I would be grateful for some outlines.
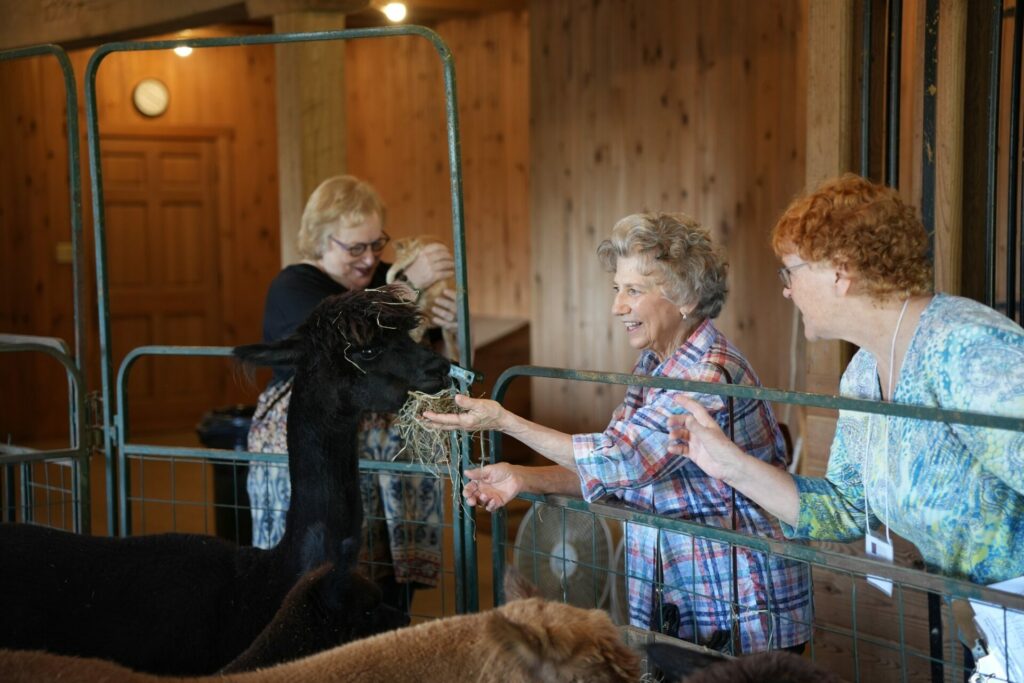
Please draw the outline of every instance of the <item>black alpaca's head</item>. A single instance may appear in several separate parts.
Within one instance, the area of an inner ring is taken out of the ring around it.
[[[395,412],[402,406],[411,390],[433,393],[447,386],[449,365],[448,360],[413,341],[408,333],[419,325],[421,316],[415,306],[401,298],[402,290],[391,286],[328,297],[311,314],[295,334],[279,342],[236,347],[234,356],[251,365],[290,366],[296,369],[294,392],[302,385],[305,391],[315,391],[325,410],[332,405],[342,410],[354,408],[378,412]]]

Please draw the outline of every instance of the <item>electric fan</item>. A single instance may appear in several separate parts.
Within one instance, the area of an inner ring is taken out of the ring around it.
[[[516,536],[512,558],[513,564],[523,576],[535,584],[543,597],[585,608],[608,608],[615,560],[612,534],[608,522],[592,514],[535,502],[522,519]]]

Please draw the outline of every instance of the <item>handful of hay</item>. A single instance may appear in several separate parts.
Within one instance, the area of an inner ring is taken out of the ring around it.
[[[450,387],[435,394],[428,394],[416,391],[409,392],[409,398],[398,412],[394,425],[404,444],[398,455],[404,455],[406,459],[431,468],[438,476],[444,467],[451,475],[451,432],[431,427],[423,423],[418,417],[426,410],[439,413],[458,413],[464,411],[455,404],[456,388]]]

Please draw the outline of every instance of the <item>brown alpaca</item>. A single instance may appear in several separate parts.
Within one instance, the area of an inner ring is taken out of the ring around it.
[[[59,680],[63,683],[172,683],[259,683],[305,681],[320,683],[449,683],[453,681],[471,681],[475,683],[584,683],[634,683],[640,677],[639,656],[622,642],[617,628],[604,611],[583,609],[534,597],[515,600],[501,607],[476,614],[455,616],[381,634],[286,664],[245,673],[199,678],[164,678],[138,673],[105,661],[75,658],[31,651],[0,651],[0,679],[8,683],[32,683],[43,680]],[[506,593],[512,596],[521,594],[506,581]]]

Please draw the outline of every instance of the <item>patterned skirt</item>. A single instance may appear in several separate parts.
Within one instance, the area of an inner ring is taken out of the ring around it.
[[[444,483],[435,476],[382,473],[360,475],[364,520],[361,560],[370,577],[376,580],[392,575],[400,583],[417,583],[435,587],[440,581]],[[287,466],[254,461],[249,466],[247,485],[253,522],[253,545],[262,548],[274,547],[283,535],[291,491]],[[291,391],[291,381],[271,384],[260,396],[248,436],[248,451],[267,453],[287,453],[287,414]],[[392,462],[403,446],[391,424],[392,416],[367,412],[361,423],[358,436],[358,450],[361,458]]]

